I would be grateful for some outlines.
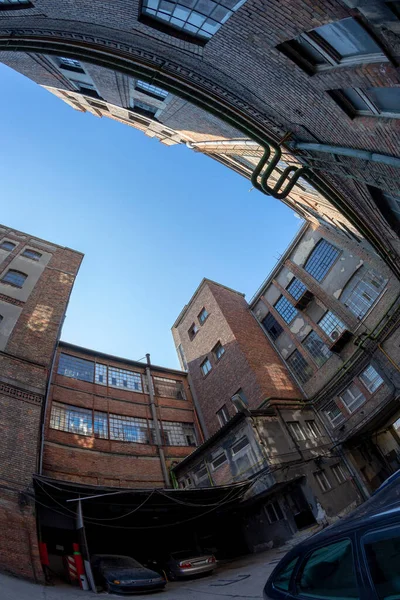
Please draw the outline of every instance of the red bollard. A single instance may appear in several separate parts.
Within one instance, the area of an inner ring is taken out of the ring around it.
[[[73,552],[75,564],[80,585],[81,589],[83,587],[82,584],[81,575],[85,575],[85,571],[82,556],[79,550],[79,544],[75,543],[73,543]]]

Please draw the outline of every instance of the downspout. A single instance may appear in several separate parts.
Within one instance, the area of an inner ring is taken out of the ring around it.
[[[162,447],[162,443],[160,431],[155,402],[154,392],[152,380],[151,376],[150,359],[150,354],[147,352],[146,357],[147,362],[146,371],[147,383],[149,392],[150,402],[150,406],[154,428],[155,438],[161,465],[161,467],[165,484],[167,487],[171,487],[169,475],[166,463],[164,451]]]
[[[387,165],[393,167],[400,168],[400,158],[364,150],[350,148],[317,143],[299,142],[293,141],[295,142],[287,142],[287,146],[291,149],[306,150],[305,151],[326,153],[354,158]]]

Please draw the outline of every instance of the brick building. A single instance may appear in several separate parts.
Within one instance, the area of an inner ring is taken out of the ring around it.
[[[45,0],[7,0],[1,5],[0,22],[2,61],[24,73],[23,51],[35,56],[36,65],[31,77],[45,85],[54,85],[46,67],[37,56],[64,56],[115,69],[190,100],[226,121],[261,145],[271,145],[275,151],[280,143],[308,168],[304,175],[369,240],[394,270],[398,271],[398,145],[397,124],[398,112],[398,14],[394,4],[383,0],[368,0],[359,4],[349,0],[303,0],[299,2],[267,0],[262,6],[254,0],[208,5],[204,15],[200,6],[190,10],[175,1],[167,8],[135,1],[115,0],[95,8],[89,0],[75,0],[69,3]],[[73,91],[77,88],[69,83],[66,88]],[[53,75],[62,81],[56,70]]]
[[[70,294],[82,259],[81,253],[6,227],[0,226],[0,359],[1,363],[0,384],[0,423],[1,431],[0,454],[0,524],[2,531],[0,546],[0,568],[37,580],[42,579],[42,571],[39,560],[33,499],[32,474],[39,471],[41,462],[42,422],[42,413],[48,388],[48,378]]]

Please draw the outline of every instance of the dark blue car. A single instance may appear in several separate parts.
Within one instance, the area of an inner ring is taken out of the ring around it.
[[[104,589],[110,593],[123,594],[132,594],[142,592],[156,591],[164,589],[166,582],[165,578],[156,572],[146,568],[133,558],[125,556],[115,555],[99,555],[92,556],[91,563],[96,583],[101,584]]]
[[[278,600],[309,600],[400,600],[400,481],[395,479],[348,516],[296,546],[280,561],[269,578],[264,589],[264,598]]]

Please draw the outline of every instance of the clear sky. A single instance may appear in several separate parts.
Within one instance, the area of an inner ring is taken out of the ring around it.
[[[216,162],[183,146],[167,147],[134,129],[111,120],[77,112],[36,84],[0,64],[1,95],[0,126],[2,142],[2,158],[0,162],[0,186],[3,206],[0,223],[83,252],[85,257],[74,287],[62,336],[65,341],[136,360],[150,352],[153,363],[179,369],[170,328],[204,276],[245,293],[249,300],[284,250],[302,223],[286,205],[252,190],[250,182]]]

